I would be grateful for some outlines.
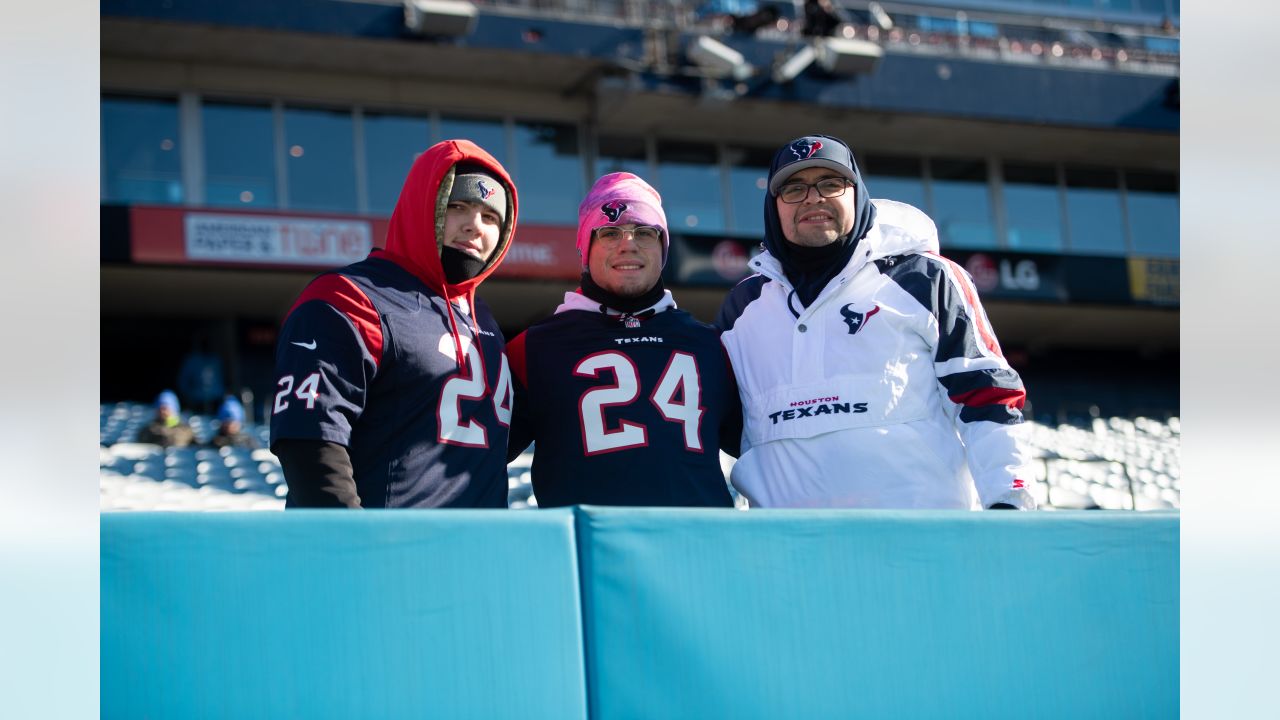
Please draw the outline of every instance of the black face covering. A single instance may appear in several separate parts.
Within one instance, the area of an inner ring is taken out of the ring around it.
[[[851,235],[846,235],[829,244],[819,247],[809,247],[787,243],[784,271],[791,282],[798,298],[805,308],[812,303],[831,280],[845,268],[858,244],[858,240],[853,239]]]
[[[476,277],[485,267],[486,261],[459,250],[445,246],[441,252],[441,263],[447,282],[453,284]]]
[[[611,309],[624,313],[632,313],[650,307],[663,298],[665,290],[661,277],[652,288],[639,296],[631,297],[623,297],[615,294],[599,286],[592,278],[589,273],[584,272],[581,277],[581,290],[583,295]]]

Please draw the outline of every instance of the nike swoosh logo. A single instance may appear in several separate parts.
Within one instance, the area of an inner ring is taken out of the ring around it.
[[[300,347],[305,349],[312,350],[316,349],[317,345],[316,341],[312,341],[308,343],[293,341],[290,343]]]

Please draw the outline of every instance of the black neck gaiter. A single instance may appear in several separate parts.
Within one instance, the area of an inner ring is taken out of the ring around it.
[[[791,283],[802,306],[808,307],[832,279],[845,268],[859,243],[847,235],[827,245],[816,247],[799,246],[786,241],[787,257],[782,261],[786,276]]]
[[[485,268],[486,261],[475,257],[469,254],[450,247],[444,247],[441,251],[441,262],[446,281],[452,285],[475,277]]]
[[[639,296],[631,297],[623,297],[615,294],[601,287],[593,280],[588,272],[584,272],[581,277],[581,291],[583,295],[613,310],[624,313],[633,313],[649,307],[655,304],[663,298],[665,290],[661,277],[652,288]]]

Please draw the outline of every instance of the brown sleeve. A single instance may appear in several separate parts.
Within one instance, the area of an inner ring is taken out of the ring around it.
[[[362,508],[354,477],[353,468],[347,448],[337,443],[314,440],[289,439],[280,440],[273,444],[272,451],[280,461],[288,487],[286,508]]]

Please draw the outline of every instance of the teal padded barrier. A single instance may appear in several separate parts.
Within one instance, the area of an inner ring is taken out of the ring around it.
[[[1178,515],[1049,512],[732,511],[582,508],[578,520],[590,706],[592,720],[631,718],[797,718],[1171,718],[1179,713],[1179,616]]]
[[[300,512],[276,513],[112,513],[101,516],[101,710],[103,718],[586,718],[586,700],[573,518],[570,510],[515,513],[503,511]]]

